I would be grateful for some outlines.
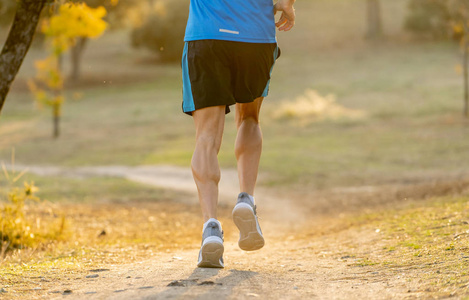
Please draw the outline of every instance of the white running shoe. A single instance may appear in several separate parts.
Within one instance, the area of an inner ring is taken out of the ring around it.
[[[197,266],[205,268],[224,268],[223,253],[224,253],[223,238],[223,233],[220,222],[212,217],[205,223],[203,228],[202,243],[201,248],[199,254],[198,262]]]
[[[256,213],[256,205],[254,205],[254,202],[249,194],[243,192],[239,194],[237,202],[232,212],[233,220],[240,232],[238,244],[241,249],[247,251],[252,251],[257,250],[263,247],[265,243]]]

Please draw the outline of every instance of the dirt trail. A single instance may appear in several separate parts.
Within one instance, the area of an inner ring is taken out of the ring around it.
[[[248,253],[238,249],[236,233],[225,233],[225,270],[195,268],[198,249],[168,253],[161,253],[148,260],[126,265],[111,265],[101,272],[90,273],[91,277],[78,279],[73,282],[62,282],[57,285],[55,291],[73,290],[66,299],[252,299],[356,299],[360,298],[373,299],[385,299],[423,296],[416,285],[407,280],[404,273],[356,267],[353,257],[341,255],[337,249],[337,245],[360,241],[364,244],[375,244],[380,242],[378,236],[371,230],[363,230],[359,232],[343,232],[335,238],[339,241],[325,240],[320,236],[309,239],[295,239],[292,235],[312,227],[304,228],[305,224],[311,226],[312,222],[307,217],[313,216],[307,206],[294,205],[296,200],[274,196],[261,187],[256,194],[257,203],[260,208],[261,222],[266,238],[266,246],[259,251]],[[28,167],[29,172],[45,176],[87,177],[94,176],[116,176],[142,183],[192,193],[196,190],[189,169],[169,166],[159,166],[125,167],[121,166],[68,168],[44,167]],[[220,202],[227,205],[232,205],[234,201],[233,196],[237,194],[237,176],[235,170],[223,170],[222,181],[220,185]],[[51,292],[47,298],[62,299],[65,295]],[[15,169],[25,169],[22,165]]]
[[[134,167],[124,166],[106,166],[84,167],[69,168],[52,166],[31,166],[15,165],[16,170],[26,170],[31,173],[43,176],[58,176],[76,178],[87,178],[95,176],[103,176],[124,178],[128,180],[157,187],[179,191],[192,194],[196,196],[197,190],[190,169],[181,167],[171,166],[138,166]],[[307,211],[291,204],[291,199],[283,197],[278,197],[264,188],[258,188],[256,192],[256,197],[262,205],[261,209],[272,221],[277,220],[288,221],[292,223],[297,223],[299,219],[305,218]],[[239,187],[237,174],[236,170],[224,168],[219,186],[219,202],[223,205],[233,205],[233,199],[239,192]],[[11,165],[7,167],[11,170]]]

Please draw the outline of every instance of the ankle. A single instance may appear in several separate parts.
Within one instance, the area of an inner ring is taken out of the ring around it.
[[[222,226],[220,222],[215,218],[209,218],[203,225],[203,231],[204,231],[210,222],[214,222],[218,224],[220,229],[222,229]]]

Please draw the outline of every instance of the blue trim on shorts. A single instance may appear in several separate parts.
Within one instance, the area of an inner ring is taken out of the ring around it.
[[[188,52],[188,43],[186,42],[184,46],[182,61],[182,69],[183,91],[183,110],[186,114],[187,113],[195,111],[195,106],[193,97],[192,90],[189,73],[188,60],[187,56]]]
[[[271,77],[274,66],[276,61],[278,57],[278,55],[279,49],[278,44],[274,52],[274,62],[271,68],[270,72],[269,77]],[[262,97],[267,97],[269,90],[270,82],[271,80],[269,79],[266,86],[264,91],[262,95]]]

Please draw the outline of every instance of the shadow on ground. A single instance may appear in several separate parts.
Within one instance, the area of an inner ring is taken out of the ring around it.
[[[258,275],[258,272],[234,270],[235,269],[229,270],[229,274],[223,277],[218,277],[220,269],[195,268],[191,274],[191,275],[184,279],[172,281],[165,290],[157,294],[144,298],[147,299],[164,299],[168,298],[175,299],[186,299],[189,297],[193,297],[193,299],[225,299],[231,295],[233,289],[241,285],[242,282]]]

